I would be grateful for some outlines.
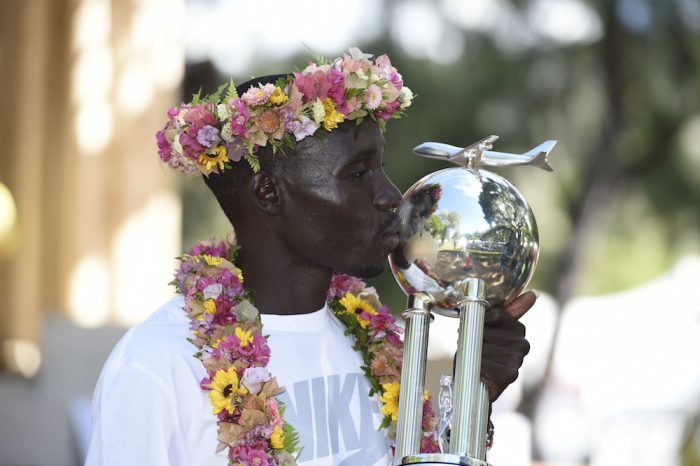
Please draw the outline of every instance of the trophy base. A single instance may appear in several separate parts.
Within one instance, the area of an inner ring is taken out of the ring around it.
[[[492,466],[484,461],[454,454],[438,453],[427,453],[405,456],[402,460],[400,466],[415,465],[434,466],[447,465],[470,466]]]

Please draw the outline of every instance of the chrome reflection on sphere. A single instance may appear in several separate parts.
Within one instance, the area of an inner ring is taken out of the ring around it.
[[[512,184],[502,177],[486,170],[455,167],[435,172],[421,179],[405,192],[399,211],[402,223],[401,236],[403,247],[391,254],[390,263],[395,277],[406,293],[425,292],[436,300],[435,312],[455,316],[461,297],[456,287],[466,278],[478,278],[484,281],[487,301],[492,305],[500,305],[519,295],[527,285],[535,269],[539,251],[537,227],[533,213],[522,195]]]

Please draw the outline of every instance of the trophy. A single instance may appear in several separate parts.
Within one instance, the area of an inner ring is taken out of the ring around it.
[[[389,258],[393,274],[408,297],[408,308],[403,315],[406,325],[396,441],[395,465],[485,465],[489,401],[486,386],[480,379],[480,372],[484,315],[487,307],[506,303],[521,293],[534,273],[539,251],[537,226],[532,212],[521,193],[507,180],[480,167],[528,165],[551,171],[547,157],[557,141],[547,141],[522,155],[490,151],[498,136],[490,136],[464,148],[433,142],[422,143],[413,150],[418,155],[452,162],[460,166],[437,171],[421,179],[405,192],[400,208],[402,247],[393,252]],[[439,398],[440,424],[437,431],[440,453],[420,454],[421,422],[429,327],[433,313],[459,318],[458,344],[454,378],[443,374]]]

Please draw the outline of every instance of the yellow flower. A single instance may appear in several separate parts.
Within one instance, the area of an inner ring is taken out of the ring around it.
[[[209,255],[202,255],[202,257],[209,266],[216,266],[222,263],[223,262],[223,258]]]
[[[210,298],[211,299],[206,299],[203,304],[206,313],[210,314],[214,314],[217,312],[216,305],[214,300]]]
[[[244,281],[244,279],[243,274],[241,269],[237,267],[235,267],[235,272],[237,276],[241,283],[245,282]]]
[[[344,121],[345,115],[336,111],[335,103],[331,100],[333,99],[327,97],[323,103],[325,114],[323,124],[326,130],[331,130],[337,128],[338,124]]]
[[[356,296],[351,293],[347,293],[340,301],[340,303],[345,309],[346,313],[355,315],[359,323],[362,328],[367,328],[370,321],[360,318],[360,313],[365,312],[371,315],[377,315],[376,310],[365,300]]]
[[[236,336],[237,337],[238,337],[241,343],[241,346],[247,346],[253,340],[253,336],[251,332],[243,330],[239,327],[236,327],[234,331]]]
[[[391,383],[382,384],[383,393],[380,397],[380,402],[382,403],[381,412],[384,416],[391,416],[392,421],[396,421],[398,416],[398,404],[400,389],[400,382],[389,382]]]
[[[219,170],[223,170],[225,162],[229,162],[229,158],[227,156],[227,149],[222,145],[220,145],[215,148],[216,154],[211,154],[203,153],[200,155],[198,160],[200,164],[204,165],[209,172],[212,168],[218,166]]]
[[[284,447],[285,434],[282,428],[278,426],[275,426],[271,435],[270,440],[271,445],[273,449],[283,449]]]
[[[232,367],[227,370],[219,370],[215,375],[214,379],[211,384],[211,389],[209,393],[214,414],[218,414],[225,409],[229,414],[233,414],[237,402],[236,397],[249,393],[243,385],[239,385],[239,379],[235,368]]]
[[[284,103],[288,100],[288,96],[286,95],[280,87],[276,86],[274,91],[270,97],[270,102],[274,105],[280,105]]]

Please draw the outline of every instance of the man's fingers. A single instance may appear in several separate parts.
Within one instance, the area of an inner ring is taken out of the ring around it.
[[[511,316],[519,320],[534,304],[538,296],[532,291],[528,291],[520,295],[513,300],[503,307]]]

